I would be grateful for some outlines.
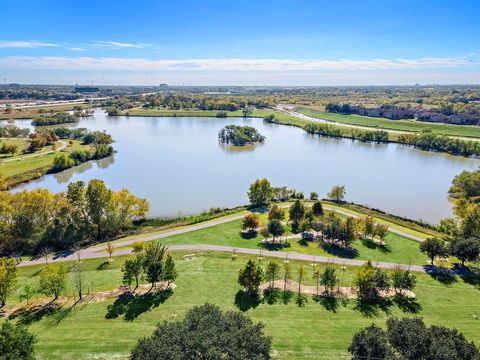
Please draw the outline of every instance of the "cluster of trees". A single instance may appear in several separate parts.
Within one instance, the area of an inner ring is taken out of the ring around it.
[[[14,125],[13,125],[7,124],[9,125],[0,126],[0,137],[3,138],[25,137],[28,137],[30,134],[30,129],[26,128],[20,128]]]
[[[466,340],[463,334],[455,329],[434,325],[427,327],[421,318],[406,318],[400,319],[388,318],[386,322],[386,331],[374,324],[361,330],[354,335],[348,350],[351,354],[353,360],[375,359],[394,360],[416,360],[420,359],[427,360],[477,360],[480,356],[479,350],[473,343]]]
[[[123,275],[123,283],[130,286],[135,282],[135,289],[138,288],[140,279],[144,279],[151,283],[151,289],[156,288],[156,284],[161,281],[166,282],[168,287],[176,278],[177,274],[174,261],[170,254],[167,253],[167,248],[161,244],[157,243],[150,243],[146,246],[138,246],[134,248],[135,255],[129,259],[126,260],[122,269]]]
[[[104,158],[113,155],[114,151],[113,147],[111,145],[101,144],[97,144],[89,150],[81,150],[73,151],[68,154],[61,153],[55,157],[51,170],[51,172],[57,172],[73,167],[90,160],[96,160]]]
[[[7,144],[4,141],[0,147],[0,154],[8,154],[13,155],[17,152],[18,148],[18,145],[12,144]]]
[[[388,132],[381,130],[374,131],[353,129],[343,128],[336,126],[328,124],[307,124],[302,128],[310,134],[314,134],[322,136],[331,137],[339,137],[348,138],[354,140],[358,140],[363,142],[367,142],[384,143],[389,142],[389,136]]]
[[[428,255],[433,266],[435,258],[440,257],[454,256],[461,261],[462,267],[467,262],[473,262],[480,259],[480,170],[470,172],[464,171],[455,177],[449,190],[450,194],[455,200],[454,212],[457,218],[453,219],[442,219],[437,229],[443,233],[442,237],[429,238],[420,245],[421,251]]]
[[[416,284],[416,276],[408,270],[405,270],[400,267],[395,268],[390,274],[384,270],[373,266],[370,261],[368,261],[358,268],[354,281],[354,285],[357,290],[357,296],[359,300],[365,300],[369,301],[377,299],[388,294],[391,289],[395,290],[395,295],[399,296],[403,296],[406,291],[412,291]]]
[[[218,134],[218,138],[221,143],[234,145],[237,146],[242,146],[247,144],[258,143],[264,142],[265,137],[260,134],[255,128],[248,126],[228,125],[220,130]]]
[[[27,152],[32,153],[37,151],[41,149],[46,146],[54,145],[57,140],[58,142],[58,137],[52,132],[37,132],[35,133],[30,135],[29,145],[26,150]]]
[[[72,114],[65,112],[59,112],[49,115],[40,115],[35,118],[34,119],[31,124],[34,126],[46,126],[57,125],[61,124],[74,123],[78,121],[79,115]],[[75,114],[83,114],[77,112]]]
[[[146,108],[153,107],[163,107],[167,109],[178,110],[183,109],[192,110],[211,110],[234,111],[251,108],[266,108],[274,105],[272,99],[266,97],[244,96],[211,96],[201,95],[179,94],[168,94],[162,94],[146,95],[143,106]]]
[[[148,210],[148,202],[133,195],[126,189],[116,192],[107,188],[102,180],[92,179],[87,185],[82,181],[70,183],[65,193],[53,194],[45,189],[39,189],[14,193],[0,192],[0,249],[1,253],[13,256],[29,253],[35,253],[46,247],[55,250],[65,250],[79,244],[103,240],[117,235],[131,227],[134,220],[144,217]]]
[[[480,156],[480,143],[477,141],[472,141],[459,139],[433,133],[430,129],[425,129],[418,133],[406,134],[400,134],[397,139],[397,142],[405,145],[412,146],[419,149],[430,151],[445,152],[454,155],[459,155],[467,157],[472,156]]]
[[[2,360],[35,360],[35,355],[34,346],[36,342],[35,336],[30,333],[26,327],[20,324],[7,321],[4,321],[0,329],[0,352]]]
[[[201,306],[197,306],[188,311],[184,319],[177,321],[165,321],[158,324],[152,336],[141,339],[132,351],[129,359],[136,360],[145,360],[168,359],[172,360],[195,359],[240,359],[263,360],[272,359],[270,354],[272,339],[263,333],[264,324],[255,323],[248,317],[239,312],[233,311],[224,312],[216,305],[206,304]]]

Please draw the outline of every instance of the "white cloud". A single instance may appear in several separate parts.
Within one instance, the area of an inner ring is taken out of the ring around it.
[[[30,41],[0,41],[0,48],[29,48],[48,47],[58,47],[59,45],[60,44],[41,42],[32,40]]]
[[[25,57],[15,56],[0,58],[0,68],[7,68],[73,70],[132,71],[261,71],[265,72],[274,71],[357,71],[415,69],[453,68],[476,64],[467,59],[459,57],[443,58],[430,57],[415,59],[343,59],[332,60],[310,59],[207,59],[157,60],[138,58],[90,57]]]
[[[130,43],[111,41],[98,41],[93,44],[93,46],[99,47],[118,48],[144,48],[149,46],[152,44],[140,43]]]
[[[85,51],[86,49],[79,47],[67,47],[68,50],[77,51]]]

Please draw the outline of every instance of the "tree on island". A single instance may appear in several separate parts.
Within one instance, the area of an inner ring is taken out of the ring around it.
[[[248,144],[257,143],[261,143],[265,141],[265,137],[260,134],[255,128],[248,126],[228,125],[220,130],[218,134],[218,138],[220,142],[224,144],[228,144],[236,146],[243,146]]]
[[[217,305],[207,304],[201,306],[197,306],[188,311],[184,319],[179,321],[164,321],[158,325],[152,336],[144,338],[138,341],[130,356],[130,360],[145,360],[168,359],[172,360],[195,359],[237,359],[270,360],[271,338],[263,333],[263,324],[254,322],[248,317],[237,311],[231,311],[223,312]]]

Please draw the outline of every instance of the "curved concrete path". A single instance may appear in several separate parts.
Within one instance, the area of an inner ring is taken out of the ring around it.
[[[283,252],[246,248],[239,248],[227,246],[204,244],[193,244],[191,245],[173,245],[169,246],[169,250],[214,251],[248,254],[279,258],[286,258],[294,260],[314,261],[321,263],[330,263],[342,265],[358,266],[364,264],[364,260],[307,255],[294,252]],[[132,253],[131,249],[118,249],[122,247],[128,246],[136,242],[146,242],[195,231],[213,226],[238,220],[243,218],[245,214],[242,214],[205,222],[180,228],[124,240],[112,243],[113,247],[117,249],[113,254],[112,256],[128,255]],[[80,250],[79,254],[70,252],[53,256],[49,258],[49,262],[58,262],[76,260],[80,254],[81,259],[103,258],[109,256],[105,249],[105,244],[102,244]],[[378,262],[376,266],[389,269],[399,266],[403,268],[410,268],[412,271],[425,272],[424,266]],[[417,241],[423,241],[423,239],[394,228],[389,228],[389,231]],[[45,263],[45,257],[23,261],[18,266],[27,266]],[[342,210],[324,206],[324,209],[354,217],[358,216]],[[283,205],[282,207],[289,207],[289,205]]]

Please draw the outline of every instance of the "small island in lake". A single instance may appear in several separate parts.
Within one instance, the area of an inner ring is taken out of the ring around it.
[[[228,125],[220,130],[218,136],[219,142],[235,146],[243,146],[251,144],[259,143],[263,143],[265,141],[265,137],[260,134],[255,128],[248,126]]]

